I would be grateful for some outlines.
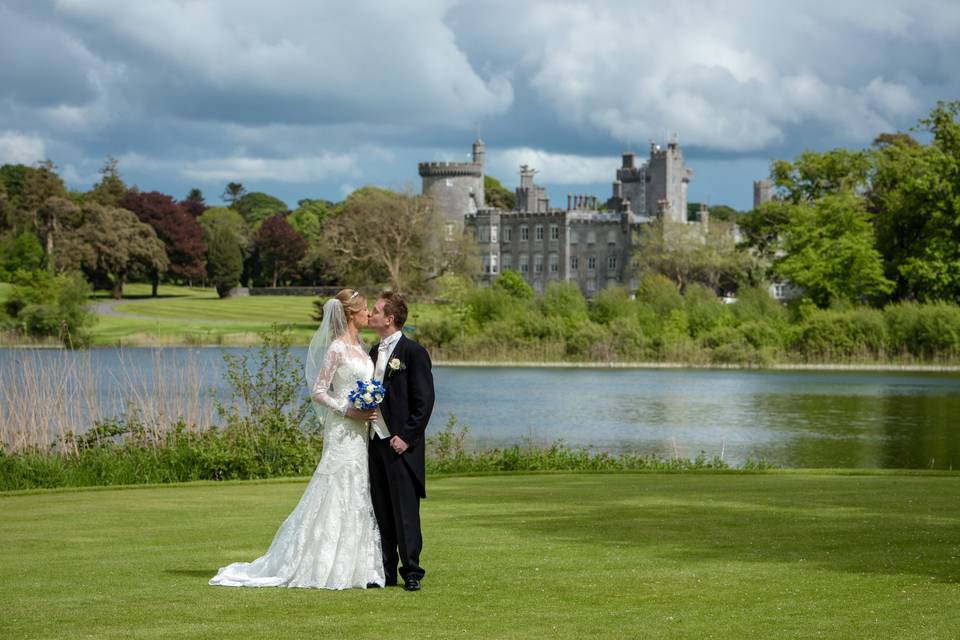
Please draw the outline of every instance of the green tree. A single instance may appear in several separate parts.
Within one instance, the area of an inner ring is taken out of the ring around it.
[[[263,221],[278,214],[285,214],[288,210],[286,203],[276,197],[260,192],[251,192],[243,195],[232,205],[244,218],[251,229],[255,231]]]
[[[237,203],[247,191],[241,183],[233,182],[229,182],[226,186],[221,198],[224,202],[227,202],[229,207],[236,208]]]
[[[15,273],[13,279],[14,286],[3,306],[14,327],[25,334],[37,337],[56,337],[69,348],[87,346],[91,339],[88,328],[94,324],[96,319],[87,309],[90,286],[79,273],[53,274],[44,269],[20,270]]]
[[[30,271],[37,270],[44,266],[45,258],[44,253],[39,241],[34,234],[27,230],[15,236],[11,234],[0,238],[0,281],[9,281],[17,270]]]
[[[847,191],[821,197],[815,202],[790,205],[790,221],[783,232],[782,245],[785,255],[774,263],[773,270],[780,276],[803,288],[808,296],[820,307],[825,307],[836,301],[856,301],[863,298],[878,299],[892,289],[893,283],[884,276],[882,257],[875,247],[873,231],[863,198]]]
[[[516,207],[516,194],[505,188],[499,180],[489,175],[484,175],[485,200],[487,207],[497,208],[506,211],[513,211]]]
[[[502,290],[509,294],[517,299],[523,300],[532,299],[534,295],[534,291],[519,273],[506,268],[494,281],[493,288]]]
[[[896,283],[895,298],[960,301],[960,125],[957,121],[960,102],[940,102],[919,125],[932,134],[932,143],[922,146],[908,136],[892,134],[874,144],[875,174],[868,200],[875,222],[878,247],[885,259],[887,276]]]
[[[784,160],[777,160],[772,163],[770,176],[783,199],[793,203],[814,201],[824,196],[844,191],[861,192],[867,187],[871,166],[871,160],[867,151],[855,151],[839,148],[823,153],[805,151],[792,162]]]
[[[63,225],[58,233],[57,269],[63,271],[82,269],[94,284],[110,289],[112,296],[117,299],[121,297],[124,284],[131,275],[145,276],[152,272],[165,272],[169,266],[164,244],[150,225],[141,222],[134,213],[120,208],[101,205],[95,202],[85,202],[82,208],[70,202],[72,209],[68,211],[69,222]]]
[[[396,290],[407,292],[422,290],[431,275],[439,275],[436,267],[438,256],[436,249],[441,241],[437,216],[428,198],[374,187],[364,187],[353,192],[345,201],[342,213],[329,220],[325,228],[328,233],[334,267],[343,280],[367,286],[387,284]]]
[[[109,155],[100,170],[101,179],[87,195],[90,200],[105,206],[116,207],[129,190],[121,178],[118,167],[118,161]]]
[[[236,210],[223,207],[209,207],[196,220],[203,230],[205,242],[209,243],[216,232],[221,229],[228,231],[242,250],[246,251],[250,244],[250,233],[245,220]]]
[[[235,236],[230,229],[224,226],[215,229],[207,244],[207,272],[220,297],[224,299],[238,282],[243,269],[243,258],[240,246]]]

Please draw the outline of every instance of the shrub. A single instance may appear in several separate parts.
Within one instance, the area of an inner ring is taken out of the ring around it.
[[[53,336],[69,347],[87,347],[92,338],[88,330],[97,319],[87,309],[88,299],[91,289],[89,285],[79,273],[53,275],[44,269],[29,271],[19,270],[13,276],[14,287],[4,305],[4,310],[9,317],[7,322],[22,333],[35,337]]]
[[[882,312],[873,309],[862,308],[851,311],[822,310],[813,312],[796,327],[790,340],[790,348],[806,359],[822,359],[829,360],[839,358],[846,359],[860,357],[879,357],[884,354],[887,340],[886,327]]]
[[[883,311],[889,335],[890,352],[905,352],[917,357],[927,359],[952,357],[960,353],[960,307],[944,302],[920,304],[909,301],[895,305],[890,305]]]
[[[695,283],[687,286],[684,295],[684,306],[688,321],[687,326],[690,336],[694,338],[717,327],[733,324],[734,319],[728,307],[711,289]]]

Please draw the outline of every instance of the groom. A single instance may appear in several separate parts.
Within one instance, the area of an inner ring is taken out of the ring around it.
[[[386,585],[397,585],[397,562],[407,591],[420,591],[424,570],[419,563],[422,541],[418,503],[425,497],[425,478],[424,433],[434,405],[434,392],[430,358],[425,348],[403,335],[401,331],[407,317],[407,304],[396,292],[384,291],[370,312],[369,327],[379,334],[380,342],[369,351],[375,366],[374,378],[383,381],[385,396],[380,406],[369,449],[369,464],[372,501],[381,536]]]

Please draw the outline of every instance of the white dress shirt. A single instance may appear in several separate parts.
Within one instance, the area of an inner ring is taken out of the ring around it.
[[[402,336],[402,331],[397,331],[379,342],[377,362],[375,367],[374,378],[384,383],[386,368],[398,341]],[[380,438],[387,439],[391,436],[379,407],[377,408],[377,420],[372,424],[373,430]]]

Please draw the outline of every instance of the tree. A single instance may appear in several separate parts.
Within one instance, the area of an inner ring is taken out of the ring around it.
[[[111,156],[108,156],[100,170],[102,177],[100,182],[96,184],[88,194],[88,198],[95,202],[107,206],[117,206],[123,197],[127,194],[128,188],[124,183],[120,176],[118,168],[118,161]]]
[[[122,295],[123,286],[131,274],[163,273],[169,265],[164,245],[150,225],[141,222],[134,213],[122,208],[105,206],[95,202],[86,202],[81,206],[67,202],[70,207],[65,206],[65,224],[58,229],[57,244],[59,248],[56,255],[57,269],[61,271],[83,270],[95,286],[100,285],[110,289],[112,297],[119,299]]]
[[[960,124],[957,120],[960,102],[940,102],[919,125],[933,135],[931,145],[921,145],[905,134],[890,134],[875,141],[873,156],[876,168],[872,188],[868,195],[868,205],[875,222],[878,248],[884,256],[887,277],[895,282],[895,298],[960,301]]]
[[[434,268],[440,241],[439,225],[429,199],[423,196],[399,193],[374,187],[365,187],[353,192],[344,203],[343,212],[330,220],[326,227],[337,271],[343,278],[360,286],[385,283],[394,289],[408,292],[423,287],[430,275],[438,275]]]
[[[771,178],[785,200],[793,203],[814,201],[824,196],[844,191],[861,192],[867,187],[871,164],[870,155],[864,151],[855,151],[839,148],[823,153],[804,151],[795,161],[777,160],[771,164]]]
[[[244,195],[237,200],[233,206],[244,218],[251,229],[256,230],[263,221],[272,216],[279,214],[285,214],[288,210],[286,203],[271,195],[260,192],[251,192]]]
[[[90,292],[90,286],[79,273],[53,274],[43,269],[27,270],[20,269],[13,277],[14,286],[4,305],[4,309],[11,318],[15,327],[24,333],[34,336],[55,336],[69,348],[87,346],[92,338],[86,329],[96,322],[96,317],[87,310],[88,296]]]
[[[238,201],[246,192],[246,190],[241,183],[233,182],[229,182],[220,198],[227,203],[231,208],[235,208]]]
[[[486,174],[484,177],[485,201],[487,206],[500,209],[506,211],[513,211],[516,207],[516,194],[505,188],[499,180]]]
[[[325,200],[317,200],[303,199],[298,202],[298,207],[287,216],[288,223],[312,246],[320,238],[322,226],[325,221],[335,214],[335,204]]]
[[[281,279],[292,273],[299,261],[303,258],[307,248],[305,241],[287,222],[282,214],[278,214],[266,219],[252,237],[259,263],[272,275],[272,286],[276,287]]]
[[[207,207],[202,191],[198,188],[192,188],[184,200],[179,203],[184,210],[193,217],[196,218],[203,214]]]
[[[223,207],[210,207],[205,210],[201,216],[196,219],[203,231],[205,240],[208,244],[217,230],[222,229],[229,231],[242,250],[247,250],[251,243],[249,230],[244,219],[236,210]]]
[[[55,166],[49,162],[43,162],[34,167],[27,167],[23,165],[5,165],[0,168],[0,181],[4,186],[7,196],[5,227],[20,232],[28,230],[34,233],[44,242],[49,231],[48,226],[49,221],[41,219],[38,215],[39,210],[50,197],[66,197],[67,193],[65,185],[55,170]]]
[[[8,234],[0,239],[0,281],[9,281],[16,271],[34,271],[42,268],[45,261],[43,249],[34,234],[28,231],[24,231],[18,235]]]
[[[493,282],[493,288],[501,290],[507,293],[513,297],[521,300],[532,299],[534,295],[534,291],[519,273],[508,269],[502,271],[500,275]]]
[[[785,255],[774,262],[773,269],[777,274],[805,290],[806,294],[820,307],[825,307],[836,301],[856,301],[865,298],[877,299],[890,291],[894,284],[884,276],[882,257],[875,247],[873,230],[862,198],[848,191],[820,197],[816,202],[789,205],[790,219],[783,232],[782,245]]]
[[[736,247],[730,229],[724,225],[713,225],[706,233],[701,225],[678,223],[659,219],[648,225],[641,233],[639,245],[633,257],[633,266],[642,272],[652,272],[661,274],[673,281],[680,292],[684,291],[689,284],[697,282],[716,292],[720,289],[733,290],[742,282],[749,279],[754,270],[754,262],[750,255]]]
[[[171,196],[157,192],[141,193],[132,189],[119,203],[122,207],[136,214],[139,220],[150,225],[164,243],[169,262],[169,274],[187,281],[199,280],[206,276],[204,261],[206,249],[203,238],[203,231],[195,219],[176,203]],[[155,270],[151,273],[152,295],[156,297],[161,271]]]
[[[209,240],[207,251],[207,270],[210,278],[220,297],[224,299],[238,282],[243,269],[243,258],[240,246],[234,234],[226,227],[216,227]]]

